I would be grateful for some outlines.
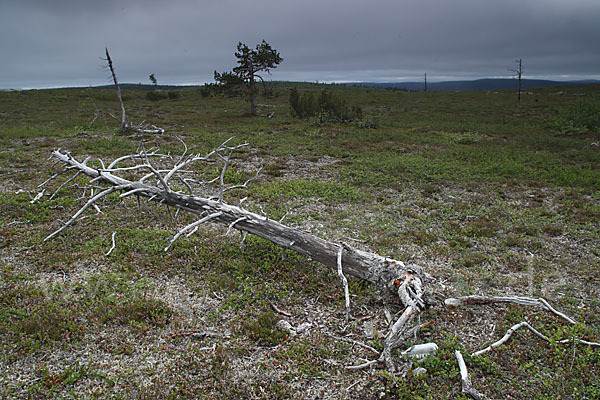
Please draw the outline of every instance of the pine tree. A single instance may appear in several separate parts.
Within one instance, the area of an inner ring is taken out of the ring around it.
[[[264,39],[262,43],[258,44],[255,49],[251,49],[245,44],[239,42],[237,48],[235,55],[238,60],[238,66],[233,68],[233,72],[244,81],[248,92],[250,104],[250,113],[256,116],[255,93],[255,84],[257,79],[264,82],[264,80],[259,73],[263,71],[269,73],[271,68],[276,68],[283,60],[278,52],[270,46]]]

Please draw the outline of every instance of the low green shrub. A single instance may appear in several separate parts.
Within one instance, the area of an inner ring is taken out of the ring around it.
[[[146,93],[146,99],[152,101],[156,101],[168,98],[169,97],[171,97],[166,93],[158,91],[150,91]]]
[[[555,132],[561,134],[578,134],[592,132],[596,132],[600,130],[600,97],[598,95],[580,99],[576,102],[562,107],[556,110],[556,116],[550,121],[550,128]]]
[[[298,93],[297,89],[293,88],[290,93],[289,99],[292,116],[302,119],[306,119],[314,117],[318,118],[319,122],[333,121],[336,122],[348,122],[357,121],[362,119],[362,109],[357,106],[347,106],[345,101],[331,92],[323,90],[316,97],[312,92],[307,92],[301,95]]]
[[[242,329],[250,339],[256,341],[259,345],[270,346],[278,345],[287,337],[287,333],[277,328],[276,324],[278,320],[276,315],[271,312],[263,312],[257,316],[256,320],[244,321],[242,324]]]

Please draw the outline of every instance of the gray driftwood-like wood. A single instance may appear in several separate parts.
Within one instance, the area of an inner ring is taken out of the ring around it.
[[[77,170],[100,183],[110,184],[109,192],[117,191],[126,192],[140,196],[199,215],[210,215],[212,221],[268,240],[284,248],[293,250],[335,270],[338,268],[338,256],[340,245],[292,227],[287,226],[269,218],[249,211],[241,207],[228,204],[220,201],[172,191],[162,177],[155,171],[159,182],[156,186],[140,181],[129,181],[107,170],[92,168],[84,162],[80,162],[68,153],[57,150],[52,153],[53,157],[67,165],[68,168]],[[393,281],[403,276],[408,270],[420,275],[426,275],[422,268],[415,265],[406,265],[402,262],[354,248],[344,243],[341,262],[344,273],[368,281],[383,289],[391,289]],[[46,240],[57,234],[71,223],[68,223],[46,238]]]
[[[122,98],[119,84],[117,78],[115,70],[113,66],[112,60],[109,53],[108,48],[105,48],[106,59],[108,67],[111,73],[112,78],[120,105],[122,113],[121,124],[121,131],[125,131],[127,127],[127,122],[126,113],[124,105]]]
[[[228,233],[234,229],[266,239],[284,248],[296,251],[335,270],[343,281],[345,273],[371,283],[386,292],[393,294],[405,309],[394,323],[390,323],[389,331],[384,340],[384,347],[377,358],[356,366],[346,366],[350,370],[359,370],[384,365],[389,372],[405,376],[413,364],[411,360],[398,367],[393,351],[417,335],[417,331],[428,324],[421,324],[419,319],[424,309],[432,305],[426,296],[423,288],[432,278],[420,267],[354,248],[344,243],[334,243],[243,208],[241,199],[238,205],[224,203],[223,194],[230,190],[246,188],[248,183],[257,178],[259,174],[242,184],[226,187],[224,181],[225,171],[230,164],[232,152],[247,145],[228,146],[229,139],[216,149],[205,155],[187,155],[187,147],[184,142],[185,151],[171,169],[156,169],[149,160],[168,157],[155,151],[146,151],[118,158],[105,167],[95,168],[88,165],[90,157],[80,162],[69,153],[56,150],[51,156],[65,165],[62,171],[55,174],[39,186],[40,191],[32,203],[43,197],[48,183],[65,172],[72,171],[76,174],[59,186],[51,198],[65,185],[81,174],[88,175],[94,189],[83,206],[65,223],[44,240],[49,240],[71,225],[90,207],[98,208],[98,201],[111,193],[120,192],[120,198],[135,195],[197,215],[198,219],[180,230],[165,247],[165,252],[183,234],[191,235],[200,224],[210,221],[224,226]],[[445,299],[446,307],[502,303],[512,303],[543,308],[571,324],[576,324],[573,319],[553,308],[546,300],[523,297],[495,297],[476,295]],[[207,183],[185,178],[193,162],[212,162],[220,159],[223,163],[220,176]],[[487,398],[472,387],[463,356],[457,350],[456,355],[461,373],[462,391],[468,396],[475,399]],[[525,321],[511,328],[503,338],[475,354],[482,354],[497,348],[508,341],[513,332],[522,327],[526,327],[544,341],[550,341],[547,337],[537,331]],[[195,196],[192,184],[203,185],[219,181],[218,195],[213,197]],[[576,338],[568,338],[556,342],[565,344],[576,343],[598,347],[600,344]],[[189,193],[171,190],[170,182],[176,179],[186,187]],[[123,178],[134,173],[142,177],[136,181]],[[346,309],[349,310],[349,294],[345,284]],[[113,232],[111,249],[105,255],[111,254],[115,246],[115,236]],[[121,162],[128,162],[134,166],[118,167]],[[426,343],[425,348],[438,347]],[[412,350],[408,349],[401,354],[406,355]],[[378,351],[367,346],[373,353]]]
[[[459,367],[461,378],[462,393],[475,400],[492,400],[475,389],[472,384],[464,359],[460,351],[456,350],[455,353]]]

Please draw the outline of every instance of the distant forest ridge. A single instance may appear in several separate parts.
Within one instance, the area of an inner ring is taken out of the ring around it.
[[[427,82],[427,91],[467,91],[518,89],[518,81],[515,79],[496,79],[488,78],[475,80],[434,82]],[[345,85],[364,87],[384,88],[400,90],[415,91],[425,91],[424,82],[397,82],[393,83],[357,82],[355,83],[345,83]],[[522,89],[545,87],[575,85],[595,83],[600,83],[600,81],[596,80],[560,81],[529,79],[521,79]]]
[[[431,82],[427,82],[427,91],[465,91],[517,89],[518,83],[516,79],[495,79],[490,78],[486,79],[457,81]],[[420,92],[424,91],[424,82],[351,82],[339,84],[344,86],[367,87],[411,91],[416,92]],[[598,80],[556,81],[548,80],[522,79],[522,89],[525,90],[530,88],[575,85],[600,83]],[[199,87],[204,85],[156,85],[136,83],[123,83],[119,85],[123,89],[152,91],[153,90],[174,90],[193,87]],[[280,84],[309,83],[311,82],[296,82],[272,81],[269,83]],[[97,86],[95,88],[113,88],[112,84],[107,85]]]

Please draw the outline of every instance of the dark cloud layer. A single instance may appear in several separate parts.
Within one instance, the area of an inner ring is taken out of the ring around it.
[[[569,78],[600,78],[600,54],[597,49],[600,42],[600,3],[596,0],[381,0],[359,1],[337,0],[256,0],[252,2],[236,0],[119,0],[5,0],[0,3],[0,55],[0,88],[103,84],[109,77],[101,68],[104,47],[108,46],[115,61],[121,82],[148,82],[148,75],[154,73],[161,83],[200,83],[212,80],[213,70],[230,70],[235,64],[234,51],[238,40],[253,46],[264,38],[280,52],[285,61],[272,75],[273,79],[320,81],[394,81],[420,78],[425,71],[432,80],[497,76],[508,76],[513,60],[523,57],[525,74],[530,77]]]

